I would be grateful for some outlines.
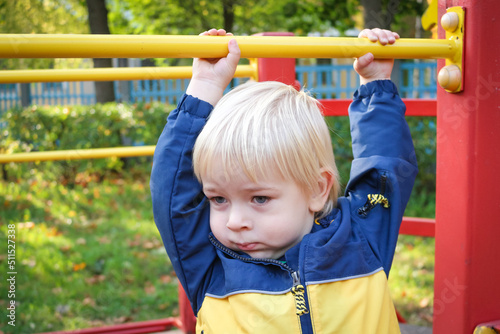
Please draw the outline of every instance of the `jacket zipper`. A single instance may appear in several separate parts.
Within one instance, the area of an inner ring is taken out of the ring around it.
[[[300,283],[300,276],[299,272],[295,270],[286,264],[280,261],[274,259],[262,258],[250,258],[244,257],[220,243],[213,235],[209,235],[209,238],[213,245],[228,255],[234,258],[248,263],[255,262],[261,262],[270,263],[279,266],[289,272],[293,282],[291,290],[292,294],[294,297],[296,309],[296,314],[299,316],[309,313],[306,305],[305,298],[305,290],[304,286]]]
[[[388,199],[384,196],[386,188],[387,178],[387,174],[382,174],[380,177],[381,184],[380,187],[380,194],[368,194],[368,198],[366,202],[363,206],[358,209],[358,214],[363,217],[366,217],[371,210],[378,204],[383,204],[384,208],[389,208],[389,203]]]

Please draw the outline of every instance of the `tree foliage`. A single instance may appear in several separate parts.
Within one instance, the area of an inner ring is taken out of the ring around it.
[[[42,1],[36,0],[0,0],[0,33],[15,33],[19,34],[44,33],[89,33],[85,3],[79,0],[46,0]],[[42,59],[2,59],[0,62],[0,69],[48,68],[54,65],[54,60]]]
[[[213,27],[222,27],[237,34],[250,34],[266,31],[291,31],[303,36],[311,31],[324,30],[334,25],[341,30],[345,30],[354,26],[353,16],[359,8],[351,2],[340,0],[245,0],[220,0],[216,1],[196,0],[172,0],[168,1],[136,0],[111,0],[110,5],[110,26],[112,33],[151,34],[195,34]]]
[[[365,28],[375,28],[390,29],[407,34],[413,31],[415,26],[415,17],[422,15],[426,1],[410,0],[412,1],[394,0],[358,0],[363,9],[363,19]]]
[[[35,0],[20,0],[12,1],[4,0],[0,2],[0,33],[23,33],[27,34],[34,33],[87,33],[88,30],[85,3],[79,0],[47,0],[43,1]]]
[[[393,23],[397,25],[396,29],[403,27],[407,23],[414,26],[414,21],[407,21],[408,16],[422,15],[424,5],[422,1],[416,0],[303,0],[178,0],[108,0],[108,7],[110,18],[110,28],[112,33],[125,34],[197,34],[205,30],[215,27],[222,27],[236,34],[250,34],[267,31],[286,31],[293,32],[299,35],[306,35],[310,32],[322,32],[334,27],[342,33],[348,29],[354,28],[356,23],[354,17],[362,11],[368,27],[376,27],[389,28]],[[363,5],[368,9],[363,11]]]

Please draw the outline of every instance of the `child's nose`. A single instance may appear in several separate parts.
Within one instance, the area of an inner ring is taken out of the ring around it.
[[[228,228],[233,231],[236,231],[244,229],[251,229],[251,223],[247,216],[241,208],[237,208],[233,207],[231,210],[228,220],[226,224],[227,228]]]

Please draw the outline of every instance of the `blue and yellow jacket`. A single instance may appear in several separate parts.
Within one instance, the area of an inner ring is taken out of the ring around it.
[[[317,222],[310,233],[303,238],[302,242],[287,251],[282,261],[251,258],[246,254],[233,251],[220,244],[210,232],[208,200],[203,195],[201,186],[193,175],[191,155],[194,143],[212,109],[211,105],[186,94],[171,114],[156,147],[150,183],[155,221],[177,275],[187,294],[197,318],[197,333],[237,334],[242,333],[400,333],[394,309],[388,290],[387,276],[391,266],[401,220],[417,173],[413,143],[404,117],[405,107],[391,81],[374,81],[359,88],[349,109],[354,159],[352,163],[351,176],[344,197],[339,198],[337,208],[327,217]]]

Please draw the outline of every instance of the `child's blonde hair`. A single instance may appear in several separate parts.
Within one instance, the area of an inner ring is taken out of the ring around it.
[[[213,172],[213,161],[219,159],[226,177],[232,175],[230,171],[240,168],[251,181],[255,182],[266,175],[269,170],[276,172],[286,180],[293,180],[307,191],[311,191],[317,187],[322,170],[333,175],[334,183],[327,201],[322,211],[315,214],[319,218],[325,216],[335,207],[339,192],[338,173],[334,158],[329,131],[320,110],[318,101],[305,92],[279,82],[249,82],[236,88],[222,98],[212,112],[205,126],[196,141],[193,153],[194,172],[199,181],[202,182],[202,176]]]

